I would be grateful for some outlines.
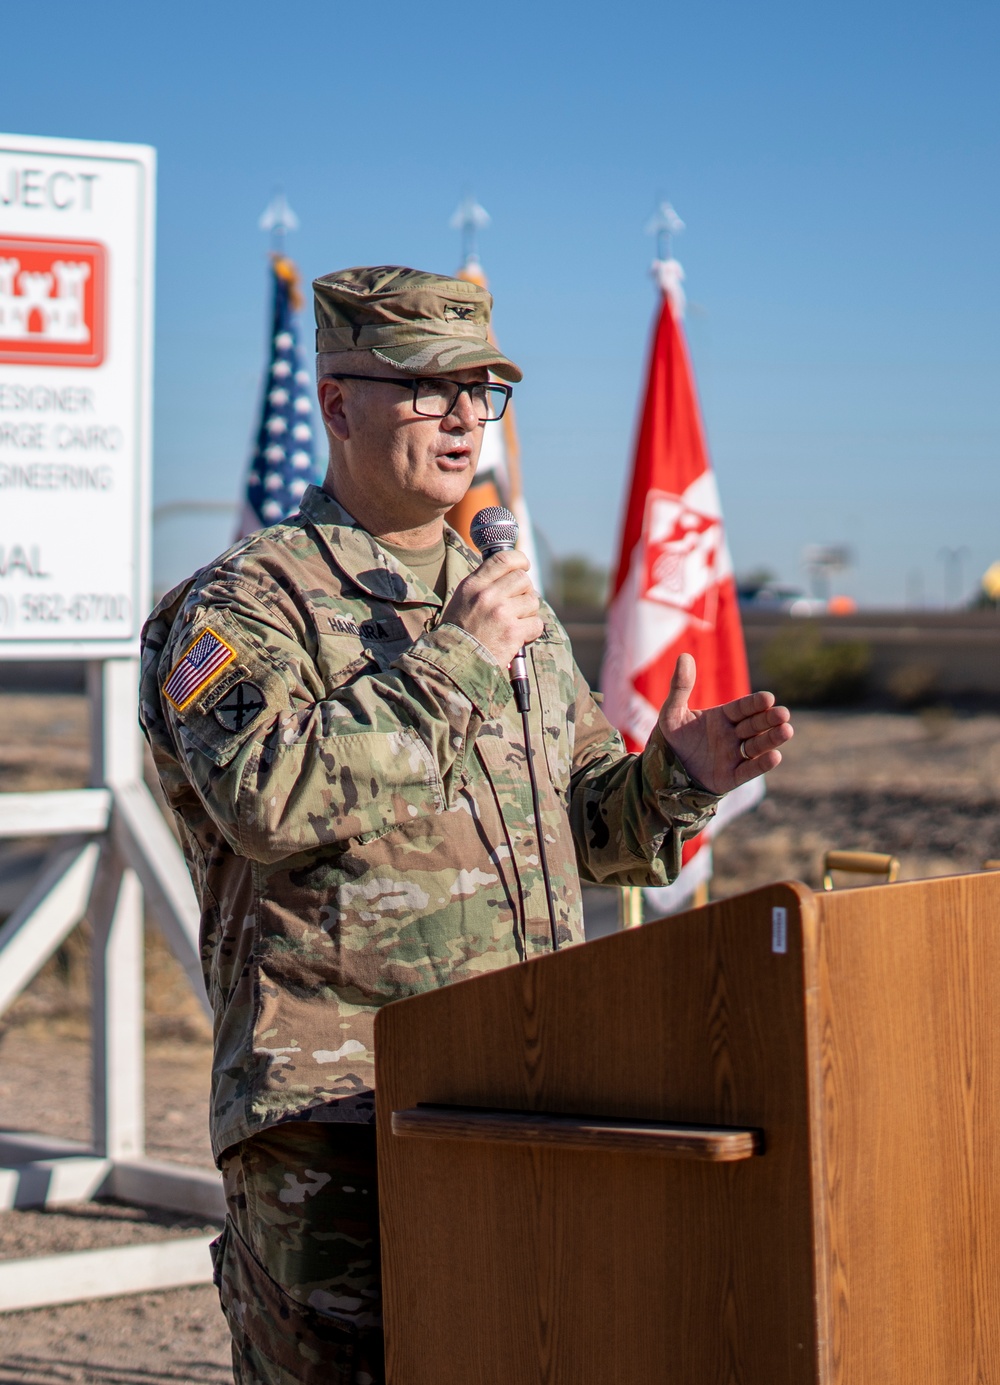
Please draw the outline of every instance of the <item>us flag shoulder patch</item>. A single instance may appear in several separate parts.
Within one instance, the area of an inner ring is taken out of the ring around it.
[[[163,686],[163,694],[176,710],[183,711],[225,667],[236,658],[236,651],[211,629],[207,627],[189,646],[172,668]]]

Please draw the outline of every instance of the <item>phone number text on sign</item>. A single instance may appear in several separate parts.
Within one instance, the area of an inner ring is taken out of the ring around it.
[[[0,628],[12,635],[16,626],[58,625],[77,627],[96,623],[104,626],[131,623],[132,601],[126,593],[66,593],[46,587],[35,587],[33,583],[44,582],[50,576],[39,546],[14,544],[7,547],[0,546],[0,579],[5,579],[0,587]]]
[[[46,593],[26,594],[20,598],[19,611],[13,612],[13,618],[27,624],[43,622],[52,623],[84,624],[88,622],[128,622],[131,614],[131,602],[125,594],[79,594],[67,597],[59,593]],[[14,603],[7,597],[0,596],[0,603],[13,607]]]

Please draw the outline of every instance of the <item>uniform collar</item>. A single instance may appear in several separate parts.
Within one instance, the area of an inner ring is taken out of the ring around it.
[[[398,605],[442,606],[441,599],[385,549],[328,493],[317,485],[310,485],[301,499],[300,512],[313,526],[335,565],[357,586],[374,598]],[[455,557],[461,556],[470,570],[477,565],[477,560],[455,531],[445,524],[449,593],[457,581],[452,581],[452,572],[458,579],[461,565],[454,562]]]

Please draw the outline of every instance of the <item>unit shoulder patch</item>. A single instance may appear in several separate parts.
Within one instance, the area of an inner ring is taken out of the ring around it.
[[[171,669],[163,685],[163,693],[169,703],[178,711],[183,711],[237,657],[235,649],[213,630],[206,627],[192,641]]]
[[[258,685],[248,679],[244,679],[233,686],[215,705],[212,710],[216,719],[224,729],[234,732],[240,732],[252,723],[264,709],[266,701],[263,691]]]

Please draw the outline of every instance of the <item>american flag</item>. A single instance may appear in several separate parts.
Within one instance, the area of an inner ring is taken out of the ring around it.
[[[168,699],[178,710],[183,710],[212,678],[235,658],[235,651],[210,629],[203,632],[184,653],[169,674],[162,690]]]
[[[274,523],[295,512],[309,483],[320,480],[314,456],[311,400],[312,376],[304,364],[298,335],[297,312],[301,305],[298,274],[291,260],[278,253],[272,255],[273,307],[268,369],[264,381],[260,423],[247,477],[245,502],[237,538]]]

